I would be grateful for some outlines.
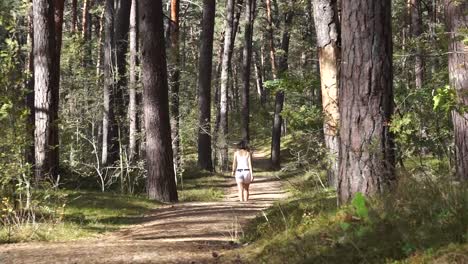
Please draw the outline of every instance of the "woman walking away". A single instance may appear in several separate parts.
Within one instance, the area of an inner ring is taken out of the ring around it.
[[[238,145],[238,150],[234,154],[232,169],[232,176],[235,176],[236,182],[238,187],[239,195],[239,199],[242,203],[242,201],[248,201],[249,197],[249,187],[250,183],[254,180],[253,172],[251,162],[251,155],[248,149],[246,141],[242,140]]]

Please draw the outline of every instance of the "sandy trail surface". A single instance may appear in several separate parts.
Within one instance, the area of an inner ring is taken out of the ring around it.
[[[251,194],[250,201],[242,203],[238,202],[236,185],[231,178],[227,183],[225,200],[217,202],[190,202],[164,206],[141,218],[140,223],[128,227],[112,233],[106,234],[99,238],[62,242],[37,242],[0,245],[0,263],[4,264],[37,263],[216,263],[219,256],[225,251],[239,246],[235,242],[242,235],[243,229],[248,221],[270,206],[276,201],[288,197],[281,187],[281,182],[269,177],[256,177],[255,182],[251,187]]]

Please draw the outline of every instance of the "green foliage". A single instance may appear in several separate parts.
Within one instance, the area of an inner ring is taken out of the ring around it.
[[[455,90],[448,85],[445,86],[445,87],[437,89],[433,99],[434,104],[433,109],[436,110],[446,113],[449,113],[456,108],[456,94]]]

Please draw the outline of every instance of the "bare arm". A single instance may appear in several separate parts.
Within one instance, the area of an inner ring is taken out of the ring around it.
[[[232,171],[231,175],[234,176],[234,175],[236,168],[237,165],[236,162],[237,159],[236,158],[237,152],[235,152],[233,156]]]
[[[249,170],[250,168],[251,179],[252,183],[254,181],[253,168],[251,162],[251,155],[249,152],[248,160]]]

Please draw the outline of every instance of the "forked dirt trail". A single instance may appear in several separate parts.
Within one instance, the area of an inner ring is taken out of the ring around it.
[[[228,183],[225,200],[218,202],[199,202],[181,203],[160,208],[143,218],[141,223],[104,236],[98,239],[89,239],[66,242],[23,243],[7,245],[0,245],[0,263],[4,264],[35,263],[210,263],[217,262],[217,258],[224,250],[228,250],[237,246],[233,242],[242,235],[243,229],[248,220],[252,218],[278,200],[286,198],[287,194],[282,190],[280,182],[273,178],[267,177],[256,177],[255,182],[251,187],[251,200],[245,203],[238,202],[236,186],[232,178]]]

